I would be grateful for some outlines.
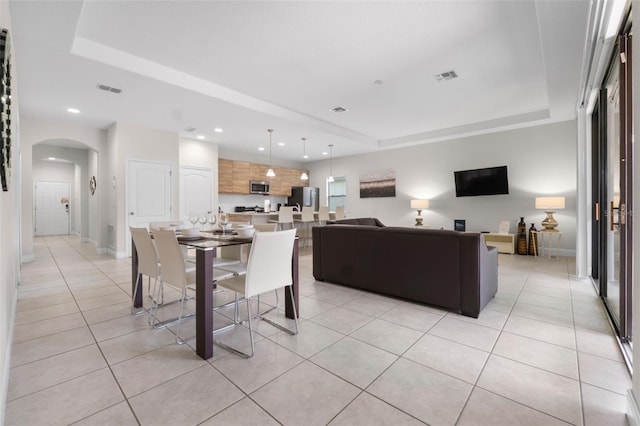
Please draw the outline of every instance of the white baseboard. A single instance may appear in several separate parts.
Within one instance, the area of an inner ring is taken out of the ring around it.
[[[629,426],[636,426],[640,425],[640,408],[634,395],[632,388],[627,393],[627,411],[626,415]]]
[[[119,252],[112,249],[107,249],[107,254],[117,259],[127,258],[126,253],[127,252]]]
[[[21,257],[21,263],[27,263],[34,262],[35,260],[35,254],[31,253],[32,254],[25,254],[23,253]]]
[[[90,243],[91,241],[90,239],[85,237],[81,237],[80,240],[81,243]]]

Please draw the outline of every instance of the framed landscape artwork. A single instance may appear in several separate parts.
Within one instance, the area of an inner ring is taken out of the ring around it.
[[[386,169],[363,175],[360,176],[360,198],[387,197],[396,197],[396,184],[395,171],[390,169]]]

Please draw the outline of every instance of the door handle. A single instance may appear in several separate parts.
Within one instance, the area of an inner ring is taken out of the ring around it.
[[[132,210],[129,214],[132,216],[135,215],[135,214]]]
[[[614,202],[612,201],[610,201],[610,231],[614,231]]]

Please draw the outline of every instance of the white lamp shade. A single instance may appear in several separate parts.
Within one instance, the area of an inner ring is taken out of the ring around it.
[[[535,209],[549,210],[564,209],[565,207],[565,197],[535,197]]]
[[[423,199],[414,199],[416,200],[411,200],[411,208],[414,209],[425,209],[429,208],[429,200]]]

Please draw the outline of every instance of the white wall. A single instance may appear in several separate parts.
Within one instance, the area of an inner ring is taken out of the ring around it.
[[[99,154],[107,150],[107,136],[104,130],[81,126],[69,125],[52,120],[20,116],[21,146],[21,172],[20,176],[21,186],[21,205],[22,213],[21,230],[22,262],[33,261],[33,178],[32,173],[33,147],[42,142],[57,140],[68,140],[82,143],[89,149],[95,151]],[[105,221],[100,210],[94,221],[96,229],[105,228]],[[100,169],[107,169],[107,155],[99,155]],[[98,248],[103,247],[106,242],[106,230],[97,244]],[[85,195],[88,190],[88,178],[82,180],[83,191]],[[106,185],[105,181],[98,178],[98,186]],[[84,170],[88,169],[85,165]]]
[[[109,217],[115,217],[116,233],[116,245],[114,255],[118,257],[126,257],[127,240],[129,240],[127,206],[126,196],[127,168],[130,160],[139,160],[169,163],[172,169],[172,219],[178,219],[179,193],[179,139],[177,133],[147,129],[124,123],[116,123],[110,127],[108,131],[109,149],[115,149],[108,154],[111,161],[115,160],[115,173],[116,183],[115,188],[112,187],[113,194],[111,201],[115,201],[115,213],[111,211]],[[110,170],[114,169],[112,164]]]
[[[89,228],[97,228],[97,216],[90,216],[88,210],[88,200],[89,194],[88,183],[89,179],[88,170],[88,163],[89,149],[81,149],[60,147],[47,145],[37,144],[32,147],[32,168],[33,180],[52,181],[56,180],[46,175],[46,169],[52,162],[45,159],[52,157],[59,159],[63,159],[72,163],[65,163],[75,165],[74,169],[74,173],[70,181],[71,231],[69,232],[79,234],[83,241],[88,241]],[[44,167],[44,170],[36,171],[36,165],[40,168]],[[36,173],[40,175],[36,178]]]
[[[189,167],[211,169],[213,176],[213,180],[211,188],[212,212],[217,212],[219,204],[218,189],[218,145],[214,143],[204,141],[181,138],[179,140],[179,158],[180,167]],[[179,217],[184,214],[188,212],[179,212]]]
[[[90,223],[95,223],[95,226],[89,226],[88,230],[87,241],[92,243],[98,248],[99,232],[99,228],[97,219],[99,216],[99,210],[98,199],[104,192],[103,187],[97,186],[96,191],[92,196],[89,191],[87,194],[87,213],[89,218],[96,218]],[[98,153],[95,151],[91,150],[88,152],[87,167],[87,175],[91,178],[92,176],[96,177],[96,183],[103,183],[101,176],[106,176],[106,173],[99,174]]]
[[[8,192],[0,191],[0,337],[0,424],[4,424],[4,417],[9,376],[11,344],[15,317],[15,308],[17,296],[17,286],[19,281],[20,247],[20,205],[21,183],[19,177],[21,173],[21,141],[19,109],[19,91],[15,65],[11,71],[12,79],[12,107],[13,111],[12,122],[12,163],[11,178]],[[8,29],[11,33],[11,26],[9,10],[9,2],[3,0],[0,4],[0,26]],[[11,44],[11,55],[15,58],[14,46]]]
[[[43,181],[48,182],[66,182],[69,184],[70,206],[69,216],[70,224],[70,233],[78,233],[77,229],[74,227],[78,219],[76,211],[75,205],[78,204],[76,196],[76,180],[75,167],[73,163],[69,163],[49,161],[33,161],[33,184]],[[35,211],[34,214],[34,227],[38,225],[35,220]]]
[[[378,217],[385,225],[402,226],[413,226],[416,212],[410,208],[410,199],[425,198],[430,200],[430,208],[422,212],[425,224],[430,228],[453,229],[453,219],[466,219],[467,230],[497,231],[499,220],[511,221],[511,232],[515,233],[517,223],[522,216],[529,226],[534,222],[539,230],[545,213],[534,208],[535,196],[561,195],[566,197],[566,209],[556,211],[555,217],[560,224],[558,229],[562,231],[561,254],[575,255],[576,179],[576,122],[571,121],[463,138],[393,150],[387,150],[363,155],[333,158],[333,176],[346,176],[347,182],[346,212],[349,217]],[[507,165],[510,193],[506,195],[455,198],[454,171]],[[396,174],[396,198],[359,198],[359,179],[361,175],[383,169],[394,169]],[[321,204],[326,204],[326,178],[329,174],[329,160],[308,163],[311,172],[310,186],[321,187]]]

